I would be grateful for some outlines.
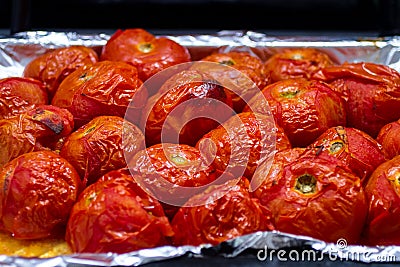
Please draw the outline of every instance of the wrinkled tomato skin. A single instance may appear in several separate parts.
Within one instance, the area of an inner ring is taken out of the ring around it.
[[[299,78],[303,78],[310,79],[316,73],[323,68],[330,66],[334,64],[328,55],[321,51],[311,48],[300,48],[296,49],[288,49],[281,52],[277,53],[272,56],[264,64],[266,75],[270,76],[271,80],[271,83],[287,79]]]
[[[323,69],[317,78],[329,83],[334,90],[341,94],[341,97],[346,101],[347,119],[347,126],[359,129],[365,132],[374,138],[376,137],[383,126],[400,118],[400,75],[397,71],[386,66],[373,63],[362,62],[360,63],[348,63],[338,66],[334,66]]]
[[[344,102],[337,93],[334,92],[327,84],[317,81],[310,81],[300,78],[280,81],[265,87],[260,94],[252,98],[244,109],[244,112],[250,111],[267,114],[271,111],[277,124],[282,127],[284,131],[287,135],[293,147],[305,147],[310,144],[325,131],[331,127],[341,125],[346,126],[346,114]],[[270,107],[267,107],[262,100],[263,95],[267,101]]]
[[[251,198],[248,188],[249,184],[247,180],[243,178],[240,182],[235,184],[230,181],[218,186],[214,186],[209,188],[204,192],[191,198],[188,203],[208,203],[205,205],[196,206],[192,204],[180,208],[171,223],[175,233],[172,239],[174,245],[192,245],[197,246],[201,244],[211,244],[216,245],[224,241],[240,236],[258,231],[262,231],[273,230],[270,217],[266,215],[267,211],[264,211],[257,199]],[[223,196],[211,202],[206,200],[213,197],[219,194]]]
[[[2,189],[0,192],[0,228],[12,234],[14,238],[21,239],[34,239],[48,237],[59,237],[64,235],[67,221],[71,210],[76,200],[81,189],[81,182],[79,176],[72,166],[64,159],[53,152],[49,151],[41,151],[37,152],[33,152],[22,155],[8,163],[0,170],[0,185]]]
[[[262,159],[263,155],[268,154],[276,149],[278,151],[291,148],[290,142],[281,127],[274,125],[273,121],[266,115],[256,114],[249,112],[245,112],[236,115],[202,137],[198,142],[196,146],[206,158],[209,158],[220,171],[225,171],[227,167],[231,165],[235,168],[239,165],[245,167],[243,176],[249,179],[251,179],[259,163]],[[247,150],[249,155],[243,153],[243,150]],[[231,171],[235,176],[235,172]]]
[[[60,139],[61,139],[67,136],[72,132],[74,125],[72,114],[67,110],[48,105],[42,105],[17,116],[6,119],[0,120],[0,167],[11,160],[25,153],[42,150],[56,150]]]
[[[385,155],[386,159],[391,159],[400,154],[400,120],[397,121],[386,124],[383,128],[382,126],[381,130],[380,130],[376,140],[382,145],[384,155]]]
[[[79,127],[87,123],[95,117],[104,115],[124,117],[126,112],[129,112],[131,122],[135,124],[139,122],[142,109],[147,101],[147,91],[142,85],[143,83],[138,78],[136,69],[130,65],[122,62],[118,62],[102,61],[87,67],[83,67],[77,70],[67,77],[60,85],[52,101],[53,105],[68,109],[74,116],[75,126]]]
[[[126,166],[125,155],[131,154],[132,156],[141,150],[145,148],[145,143],[144,136],[138,127],[122,118],[115,116],[100,116],[95,118],[69,135],[66,140],[59,154],[66,159],[75,167],[83,181],[87,181],[88,184],[92,184],[99,178],[111,170],[119,169]]]
[[[0,119],[3,119],[18,115],[32,109],[37,105],[43,105],[48,104],[48,96],[46,90],[43,83],[37,80],[29,78],[15,77],[0,79]]]
[[[223,87],[213,82],[208,81],[207,78],[199,73],[201,80],[190,81],[186,83],[175,79],[176,76],[180,77],[180,72],[167,81],[169,87],[162,87],[160,92],[150,97],[144,110],[140,124],[144,130],[147,146],[151,146],[163,142],[186,144],[191,146],[195,146],[196,142],[206,133],[215,128],[219,125],[218,121],[224,121],[233,115],[232,102],[230,97]]]
[[[51,98],[55,93],[61,82],[69,75],[80,67],[90,65],[95,63],[98,61],[98,57],[95,51],[89,47],[81,46],[70,46],[72,47],[59,48],[44,54],[34,59],[25,66],[23,76],[33,78],[41,81],[45,84]]]
[[[187,49],[174,41],[164,37],[156,37],[150,33],[142,29],[136,29],[118,30],[110,39],[103,48],[101,56],[101,60],[120,61],[129,63],[136,67],[139,73],[139,77],[143,82],[155,74],[167,68],[177,64],[188,62],[192,59]]]
[[[271,213],[273,223],[277,230],[293,234],[310,236],[328,242],[335,242],[340,238],[346,239],[349,244],[356,244],[359,240],[367,212],[367,205],[360,179],[336,158],[323,155],[317,156],[306,153],[293,158],[293,154],[278,156],[279,153],[291,153],[284,151],[278,153],[272,167],[261,186],[256,190],[254,195],[260,199],[260,203]],[[314,181],[313,187],[301,187],[300,177],[313,177]]]
[[[338,126],[329,129],[318,138],[309,148],[316,150],[316,153],[325,153],[339,159],[347,165],[354,173],[358,175],[364,184],[365,184],[371,174],[379,165],[385,161],[385,159],[382,148],[378,142],[365,133],[357,129],[353,128]]]
[[[400,217],[400,187],[399,183],[400,171],[400,156],[397,156],[392,159],[380,165],[372,174],[365,188],[366,196],[369,206],[369,210],[363,236],[363,242],[368,245],[400,245],[400,227],[399,223]]]
[[[67,225],[66,240],[70,246],[73,252],[81,253],[85,252],[92,253],[105,253],[109,252],[124,253],[146,248],[150,248],[169,244],[167,238],[172,236],[173,232],[169,222],[165,215],[159,202],[149,196],[137,185],[127,169],[110,171],[95,183],[89,186],[82,192],[73,208]]]

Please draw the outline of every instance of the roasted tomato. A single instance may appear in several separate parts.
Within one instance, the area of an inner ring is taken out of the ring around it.
[[[120,61],[130,63],[138,69],[140,79],[144,81],[158,72],[174,65],[190,61],[191,59],[190,55],[187,49],[174,41],[164,37],[156,37],[143,29],[128,29],[123,31],[119,30],[114,33],[103,48],[101,56],[101,60]]]
[[[231,98],[222,86],[214,82],[208,80],[206,75],[199,72],[188,71],[193,75],[197,74],[198,76],[186,82],[180,78],[187,76],[179,72],[166,81],[167,86],[163,85],[158,93],[150,97],[142,116],[141,123],[145,134],[147,147],[162,142],[179,143],[177,142],[194,146],[199,139],[206,133],[215,128],[222,122],[228,119],[233,114]]]
[[[271,117],[261,114],[256,114],[248,112],[235,115],[218,127],[205,135],[199,141],[196,146],[209,161],[213,161],[215,166],[222,171],[230,171],[235,177],[237,172],[241,172],[240,176],[244,176],[250,180],[263,157],[268,156],[276,150],[282,150],[291,148],[290,142],[281,128],[274,125],[274,121]]]
[[[29,153],[22,155],[8,163],[0,169],[0,207],[0,228],[11,233],[13,237],[20,239],[32,239],[48,237],[59,237],[64,235],[67,222],[70,212],[78,196],[81,186],[81,182],[79,176],[72,166],[64,159],[53,152],[49,151],[38,151]]]
[[[80,175],[82,179],[90,184],[94,182],[100,177],[110,171],[122,168],[126,166],[125,156],[129,155],[133,156],[137,152],[145,148],[145,144],[144,135],[138,127],[120,117],[114,116],[100,116],[95,118],[68,136],[59,154],[69,161],[73,165]]]
[[[295,49],[287,49],[281,52],[275,54],[271,57],[265,62],[265,69],[266,75],[270,76],[271,82],[275,82],[287,79],[296,78],[305,78],[310,79],[316,73],[323,68],[333,65],[333,62],[327,54],[321,51],[311,48],[299,48]]]
[[[265,87],[260,94],[253,97],[245,108],[244,112],[251,111],[269,115],[270,109],[275,118],[277,124],[283,128],[293,146],[304,147],[310,144],[319,136],[324,132],[331,127],[346,124],[346,115],[345,106],[343,101],[338,94],[333,91],[327,84],[317,81],[311,81],[300,78],[298,79],[290,79],[277,82]],[[269,105],[262,101],[264,96]]]
[[[355,244],[359,239],[365,221],[367,210],[367,205],[360,179],[339,160],[334,157],[307,153],[299,155],[297,151],[286,150],[278,153],[266,177],[258,177],[257,179],[264,179],[263,183],[257,189],[254,194],[271,214],[273,223],[277,230],[298,235],[306,235],[329,242],[335,242],[340,238],[344,238],[351,244]]]
[[[81,46],[70,46],[72,47],[59,48],[40,56],[36,58],[26,65],[23,75],[26,77],[34,78],[43,82],[46,86],[51,97],[52,97],[62,81],[69,75],[80,67],[90,65],[95,63],[98,61],[98,57],[95,51],[89,47]]]
[[[380,131],[378,135],[376,140],[382,145],[383,151],[384,154],[387,159],[391,159],[397,155],[400,155],[400,120],[399,120],[385,125]]]
[[[363,62],[361,63],[346,63],[342,65],[329,67],[322,70],[318,78],[330,83],[333,89],[339,93],[346,102],[347,118],[347,126],[356,128],[365,132],[375,138],[383,126],[400,118],[400,73],[395,70],[383,65]]]
[[[365,188],[366,197],[369,204],[369,210],[363,237],[365,243],[369,245],[400,245],[400,224],[398,223],[400,219],[400,156],[397,156],[392,159],[380,165],[372,174]]]
[[[329,129],[318,138],[310,147],[315,150],[315,153],[325,153],[339,159],[345,163],[353,172],[359,176],[363,183],[365,183],[374,170],[385,160],[381,146],[371,137],[365,133],[357,129],[338,126]]]
[[[209,243],[215,245],[227,240],[243,235],[258,231],[273,230],[270,217],[266,213],[259,204],[258,200],[252,198],[248,190],[248,180],[243,178],[239,183],[233,183],[233,181],[229,181],[221,185],[210,187],[204,192],[191,198],[185,206],[180,208],[171,223],[175,233],[173,240],[174,245],[199,245],[205,243]],[[215,200],[210,202],[210,198]]]
[[[0,119],[8,118],[25,112],[32,109],[37,105],[43,105],[48,104],[48,98],[46,90],[43,83],[40,82],[40,81],[28,78],[11,77],[9,78],[0,79]]]
[[[77,70],[67,77],[60,85],[52,101],[53,105],[68,109],[74,116],[75,126],[79,127],[87,123],[95,117],[103,115],[117,116],[124,117],[126,112],[129,112],[129,119],[136,124],[139,122],[142,109],[145,105],[147,98],[147,92],[138,78],[136,68],[122,62],[118,62],[102,61],[88,67],[83,67]]]
[[[73,252],[104,253],[108,252],[125,253],[145,248],[150,248],[167,244],[167,238],[173,235],[172,229],[167,219],[159,202],[148,195],[134,182],[134,179],[126,169],[110,171],[96,182],[85,189],[74,206],[71,212],[67,227],[66,239]]]
[[[44,105],[38,107],[23,114],[7,119],[0,120],[0,167],[12,159],[13,159],[22,154],[34,151],[46,149],[57,150],[59,140],[65,137],[71,133],[73,129],[73,117],[69,111],[54,106]]]
[[[203,61],[208,61],[218,63],[222,65],[231,67],[239,71],[243,74],[242,76],[225,74],[226,79],[235,80],[236,85],[242,85],[238,87],[241,94],[239,95],[232,91],[228,91],[231,95],[233,106],[236,112],[240,113],[246,104],[246,101],[250,100],[257,92],[265,87],[269,82],[269,78],[264,74],[262,61],[258,58],[246,52],[230,52],[226,53],[215,53],[200,60]],[[220,69],[219,67],[201,63],[199,64],[194,64],[193,69],[199,69],[208,74],[219,82]],[[254,84],[249,84],[249,86],[241,86],[249,83],[244,79],[250,79]],[[226,74],[229,71],[225,70]]]

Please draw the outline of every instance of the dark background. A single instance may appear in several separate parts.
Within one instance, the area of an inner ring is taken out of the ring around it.
[[[215,31],[226,29],[270,31],[293,31],[322,32],[326,33],[335,32],[368,32],[380,35],[395,35],[400,34],[400,0],[185,0],[60,0],[0,0],[0,29],[9,29],[13,32],[34,29],[111,29],[141,27],[147,29],[194,32],[199,31]]]

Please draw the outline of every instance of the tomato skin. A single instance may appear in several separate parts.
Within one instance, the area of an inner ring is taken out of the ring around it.
[[[276,123],[283,128],[289,139],[293,147],[304,147],[312,143],[318,136],[331,127],[341,125],[346,125],[346,113],[344,103],[340,96],[336,93],[326,84],[322,82],[302,79],[290,79],[277,82],[265,87],[260,94],[253,97],[243,111],[245,112],[249,111],[258,112],[264,114],[269,114],[270,110],[275,118]],[[263,95],[267,101],[270,107],[267,107],[262,100]]]
[[[72,132],[74,125],[72,114],[67,110],[49,105],[41,105],[20,115],[6,119],[0,120],[0,167],[18,156],[29,152],[41,150],[56,150],[59,140],[67,136]]]
[[[394,158],[383,163],[374,171],[365,187],[366,197],[369,204],[369,210],[363,237],[363,242],[369,245],[400,245],[400,225],[397,223],[400,219],[400,187],[399,183],[400,167],[400,156],[395,156]]]
[[[330,66],[334,64],[328,55],[321,51],[311,48],[300,48],[296,49],[288,49],[281,52],[275,54],[268,59],[265,63],[265,73],[271,77],[271,83],[287,79],[300,78],[304,78],[309,79],[313,77],[313,75],[323,68]]]
[[[345,163],[355,174],[359,176],[364,185],[371,174],[379,165],[385,161],[385,158],[380,144],[367,134],[357,129],[348,127],[337,126],[329,129],[318,138],[314,143],[310,145],[310,148],[318,151],[318,153],[325,153],[339,159]]]
[[[139,73],[139,77],[143,82],[155,74],[171,66],[182,63],[189,62],[191,57],[187,49],[174,41],[164,37],[156,37],[143,29],[136,28],[136,29],[119,30],[113,35],[103,48],[101,55],[101,60],[120,61],[126,62],[136,67]]]
[[[79,127],[87,123],[95,117],[104,115],[124,117],[127,111],[130,115],[129,120],[136,125],[140,119],[141,111],[145,104],[147,99],[147,91],[142,85],[143,83],[138,78],[136,69],[128,64],[121,62],[102,61],[92,65],[80,68],[67,77],[60,85],[52,101],[53,105],[68,109],[74,116],[75,126]]]
[[[382,127],[376,139],[382,146],[384,155],[385,155],[386,159],[391,159],[398,155],[400,155],[400,120],[399,120],[389,123]]]
[[[196,146],[203,154],[206,158],[210,157],[216,167],[221,171],[225,171],[231,159],[234,168],[238,166],[246,167],[243,176],[249,179],[251,179],[262,157],[261,152],[265,153],[274,151],[275,149],[279,151],[291,148],[290,142],[281,127],[274,125],[273,121],[267,115],[245,112],[236,115],[232,117],[215,129],[204,135],[198,142]],[[249,155],[243,153],[244,149],[248,150]],[[268,132],[275,130],[276,136]],[[236,172],[232,171],[233,175]]]
[[[95,63],[98,61],[98,57],[95,51],[89,47],[81,46],[69,46],[71,47],[59,48],[37,57],[27,64],[24,70],[23,76],[33,78],[42,81],[45,85],[51,98],[52,97],[63,80],[69,75],[80,67],[90,65]]]
[[[48,237],[58,237],[64,234],[66,224],[71,210],[77,198],[81,188],[81,182],[79,176],[72,166],[64,159],[53,152],[49,151],[38,151],[24,154],[9,162],[0,169],[0,185],[4,190],[0,190],[0,228],[9,232],[16,238],[21,239],[32,239]]]
[[[270,171],[267,175],[262,185],[255,191],[254,195],[259,198],[262,205],[271,212],[273,223],[277,230],[299,235],[306,235],[329,242],[335,242],[340,238],[344,238],[351,244],[358,243],[367,213],[367,205],[360,179],[335,157],[317,156],[307,153],[301,155],[296,158],[296,154],[289,150],[277,153],[276,158]],[[300,181],[309,177],[313,184],[302,188],[305,182]]]
[[[82,192],[73,208],[67,225],[66,240],[74,252],[103,253],[110,252],[121,253],[125,253],[145,248],[151,248],[168,244],[167,238],[173,235],[172,229],[158,201],[149,196],[135,183],[133,178],[127,169],[122,169],[109,172],[101,178],[95,183],[89,186]]]
[[[79,173],[81,178],[91,184],[109,171],[122,168],[126,166],[125,155],[132,155],[145,148],[144,135],[138,127],[122,118],[115,116],[100,116],[95,118],[69,135],[65,141],[60,153],[60,155],[69,161]],[[123,137],[126,140],[123,142]]]
[[[333,90],[337,91],[346,102],[347,120],[347,126],[359,129],[365,132],[375,138],[383,126],[400,118],[400,96],[399,92],[400,84],[400,74],[395,70],[383,65],[372,63],[363,62],[359,63],[346,63],[342,65],[329,67],[322,70],[318,78],[331,84]]]
[[[173,239],[173,245],[192,245],[196,246],[201,244],[208,243],[215,245],[227,240],[243,235],[259,231],[273,230],[269,216],[265,215],[266,213],[256,199],[252,199],[248,191],[249,182],[243,178],[240,182],[236,184],[229,181],[221,185],[210,187],[204,192],[191,198],[188,202],[197,203],[208,203],[206,205],[181,207],[173,219],[171,224],[175,232]],[[220,194],[223,196],[211,202],[206,200],[210,198]]]

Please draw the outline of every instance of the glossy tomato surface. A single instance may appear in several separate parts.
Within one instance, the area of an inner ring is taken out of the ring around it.
[[[121,62],[102,61],[92,65],[80,68],[67,77],[60,85],[52,101],[53,105],[68,109],[73,114],[76,128],[87,123],[95,117],[102,115],[118,116],[124,117],[126,112],[129,112],[131,121],[136,124],[140,120],[141,110],[145,106],[147,98],[147,92],[138,77],[136,68],[128,64]]]
[[[12,234],[14,238],[23,239],[32,239],[48,237],[60,237],[64,235],[68,217],[81,189],[81,181],[77,173],[72,166],[66,160],[54,153],[49,151],[38,151],[24,154],[6,164],[0,171],[0,185],[2,189],[0,192],[0,228]]]
[[[126,62],[133,65],[138,69],[139,77],[143,82],[155,74],[171,66],[181,63],[189,62],[191,58],[187,49],[174,41],[165,37],[156,37],[150,33],[143,29],[136,28],[136,29],[119,30],[113,34],[109,40],[103,48],[101,56],[101,60],[120,61]]]
[[[384,155],[385,155],[386,159],[391,159],[397,155],[400,155],[400,120],[398,120],[387,124],[381,128],[378,135],[376,140],[382,145]]]
[[[109,172],[101,178],[95,183],[86,188],[80,196],[73,208],[67,225],[66,240],[70,246],[73,252],[106,253],[108,252],[125,253],[141,249],[154,247],[168,244],[167,237],[174,235],[168,220],[165,216],[162,208],[158,201],[152,198],[143,191],[134,181],[128,170],[124,169]]]
[[[145,143],[144,136],[138,127],[122,118],[115,116],[100,116],[95,118],[69,135],[61,149],[60,155],[69,161],[73,165],[80,175],[82,179],[90,184],[94,182],[100,177],[112,170],[119,169],[126,166],[125,155],[129,154],[132,156],[141,150],[145,148]]]

